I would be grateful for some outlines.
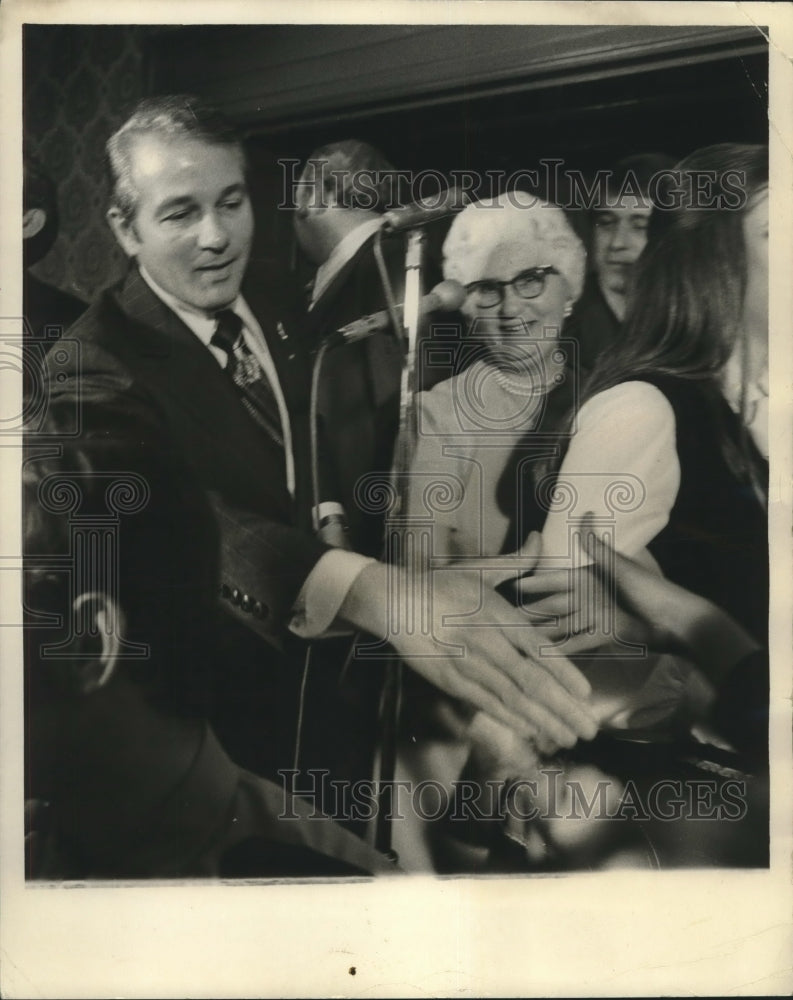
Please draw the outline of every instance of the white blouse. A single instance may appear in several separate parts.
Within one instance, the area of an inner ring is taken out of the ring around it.
[[[582,557],[573,549],[574,532],[585,513],[592,511],[601,531],[618,551],[635,557],[667,524],[680,484],[673,408],[661,391],[648,383],[632,380],[600,393],[585,403],[577,415],[574,432],[554,486],[538,488],[550,508],[543,531],[542,568],[568,568]],[[434,531],[433,550],[436,556],[492,555],[501,551],[512,513],[501,510],[496,497],[497,485],[519,439],[535,425],[541,413],[544,388],[531,394],[479,362],[461,375],[446,381],[419,396],[419,437],[411,469],[410,517],[431,517]]]
[[[680,486],[680,468],[676,447],[676,423],[672,406],[660,390],[646,382],[630,381],[598,393],[584,404],[578,413],[574,433],[551,495],[551,507],[543,531],[543,562],[550,559],[554,568],[569,567],[574,553],[571,542],[574,530],[585,513],[592,511],[602,534],[607,534],[613,548],[634,557],[666,526]]]

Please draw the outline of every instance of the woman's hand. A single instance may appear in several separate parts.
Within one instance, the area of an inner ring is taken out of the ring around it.
[[[590,519],[586,516],[583,523],[584,545],[617,596],[621,607],[651,628],[651,649],[682,651],[713,681],[717,681],[737,662],[760,648],[744,629],[722,609],[705,598],[695,594],[646,569],[635,561],[619,554],[597,536]],[[654,646],[655,641],[663,641],[665,645]]]
[[[560,650],[569,656],[585,655],[596,650],[604,654],[633,645],[638,656],[641,647],[649,647],[656,652],[672,651],[679,645],[674,635],[667,629],[662,616],[642,613],[641,609],[621,599],[613,572],[609,572],[609,554],[624,560],[593,534],[591,521],[583,520],[581,530],[586,549],[595,559],[595,563],[573,569],[554,569],[544,570],[512,581],[519,605],[551,640],[560,644]],[[650,587],[652,579],[664,579],[629,560],[625,560],[646,578]],[[599,546],[597,558],[592,548],[595,544]],[[653,598],[647,603],[652,611]]]
[[[524,600],[523,606],[533,613],[556,616],[552,622],[542,625],[547,634],[559,641],[566,656],[574,655],[619,644],[632,643],[646,645],[654,652],[672,652],[688,656],[714,681],[732,665],[759,647],[728,614],[708,600],[673,583],[660,574],[617,552],[597,535],[593,518],[587,514],[581,522],[581,541],[594,563],[573,571],[548,571],[517,581],[518,592]],[[527,604],[525,597],[539,597]]]

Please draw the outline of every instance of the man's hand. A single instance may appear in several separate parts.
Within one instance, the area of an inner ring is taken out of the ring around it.
[[[342,606],[340,617],[354,626],[390,643],[406,664],[450,696],[461,699],[505,723],[523,738],[544,737],[564,746],[572,746],[579,737],[594,738],[598,726],[586,702],[592,690],[583,675],[563,656],[540,654],[540,647],[550,645],[544,632],[527,626],[526,618],[491,588],[497,576],[483,582],[483,569],[466,561],[466,568],[448,567],[434,571],[371,564],[360,573]],[[491,566],[492,560],[480,561]]]

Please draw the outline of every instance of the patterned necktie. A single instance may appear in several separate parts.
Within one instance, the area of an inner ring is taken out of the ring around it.
[[[243,323],[240,317],[229,308],[216,312],[217,327],[211,339],[211,344],[225,351],[228,357],[226,371],[239,391],[244,405],[252,417],[281,448],[284,444],[280,413],[277,401],[267,376],[241,336]]]

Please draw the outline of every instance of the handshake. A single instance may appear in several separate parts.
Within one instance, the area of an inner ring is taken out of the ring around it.
[[[533,532],[519,552],[493,558],[468,558],[439,568],[386,566],[376,562],[364,569],[349,591],[339,616],[347,623],[389,642],[406,664],[446,694],[465,702],[475,711],[508,728],[511,736],[540,747],[571,747],[580,739],[593,739],[603,719],[594,701],[591,684],[569,656],[607,655],[615,637],[634,646],[643,666],[648,652],[684,655],[715,685],[732,664],[758,649],[752,639],[721,609],[616,552],[598,537],[588,515],[580,525],[581,543],[593,562],[577,570],[541,571],[541,536]],[[512,587],[515,605],[497,592]]]

